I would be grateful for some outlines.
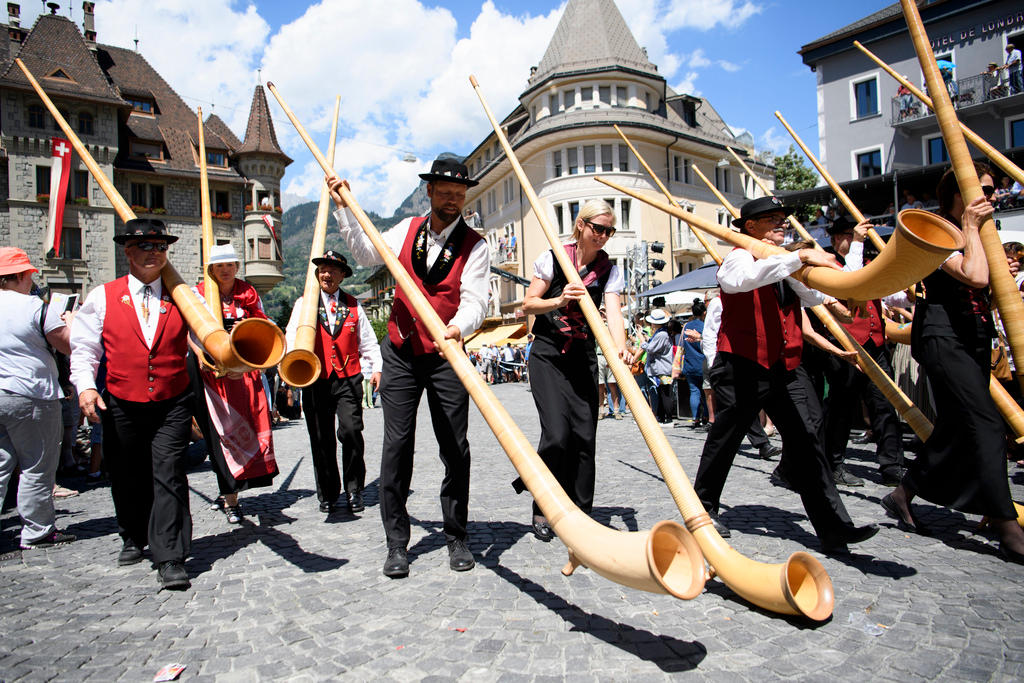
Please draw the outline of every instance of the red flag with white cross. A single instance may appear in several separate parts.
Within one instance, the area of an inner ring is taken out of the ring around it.
[[[72,147],[69,141],[55,136],[52,140],[52,163],[50,179],[50,188],[48,220],[45,249],[46,253],[59,258],[63,217],[70,173]]]

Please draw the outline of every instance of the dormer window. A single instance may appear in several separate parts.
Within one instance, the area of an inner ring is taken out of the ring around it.
[[[164,160],[162,143],[137,140],[130,140],[130,156],[137,158],[142,158],[154,161],[162,161]]]
[[[206,160],[208,165],[210,166],[227,167],[227,153],[220,151],[212,151],[208,150],[206,153]]]
[[[155,102],[151,99],[130,97],[125,99],[132,107],[132,113],[135,113],[149,115],[154,115],[156,112]]]
[[[72,81],[74,80],[61,68],[57,68],[51,73],[46,75],[46,78],[58,79]]]

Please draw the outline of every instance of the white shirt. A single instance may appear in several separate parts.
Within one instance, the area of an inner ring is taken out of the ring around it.
[[[852,272],[863,268],[864,262],[863,263],[864,242],[860,241],[851,241],[850,245],[849,252],[844,258],[845,264],[843,270],[847,272]]]
[[[460,302],[455,314],[449,321],[441,321],[448,325],[459,327],[463,340],[478,329],[486,314],[488,302],[489,282],[489,252],[486,241],[481,240],[472,248],[463,268],[460,284]],[[348,207],[334,211],[341,234],[358,264],[362,266],[382,264],[383,260],[359,225]],[[427,268],[431,268],[439,255],[444,244],[458,223],[457,218],[439,234],[428,228]],[[382,234],[383,240],[396,256],[400,253],[412,224],[412,218],[408,218]]]
[[[534,264],[534,276],[549,283],[551,282],[554,276],[554,262],[552,250],[547,250],[539,255]],[[617,265],[613,264],[603,293],[620,293],[624,288],[624,279],[621,271]]]
[[[0,290],[0,320],[4,321],[0,328],[0,390],[18,395],[37,399],[56,400],[62,397],[55,360],[47,345],[45,335],[64,326],[64,322],[49,315],[41,328],[40,318],[43,302],[39,297],[9,290]]]
[[[709,368],[713,365],[717,351],[717,340],[721,323],[722,305],[721,297],[717,296],[708,303],[704,323],[704,327],[702,333],[701,348]]]
[[[1021,68],[1022,55],[1021,50],[1015,49],[1006,54],[1006,58],[1004,63],[1006,66],[1010,66],[1016,63],[1013,68]]]
[[[361,305],[357,303],[358,329],[358,350],[360,357],[361,370],[365,376],[369,367],[370,374],[381,371],[382,365],[382,359],[379,345],[372,327]],[[299,297],[295,303],[285,333],[288,350],[294,349],[295,337],[299,326],[303,297]],[[329,302],[325,300],[325,304],[332,332],[336,323],[336,315],[330,312]],[[326,295],[321,291],[322,297],[331,295]],[[335,298],[340,290],[334,294]]]
[[[105,285],[100,285],[91,291],[72,322],[70,339],[72,352],[70,357],[71,379],[79,394],[88,389],[96,390],[95,375],[104,352],[102,336],[106,305]],[[148,318],[144,314],[145,294],[145,284],[129,273],[128,278],[128,288],[140,326],[146,346],[151,348],[159,322],[161,305],[166,305],[162,300],[163,294],[161,277],[148,284],[151,289],[148,306]]]
[[[826,302],[826,296],[815,290],[810,289],[798,281],[787,277],[802,267],[798,251],[775,255],[762,259],[755,259],[751,253],[743,249],[734,249],[727,254],[720,267],[717,276],[722,291],[729,293],[747,292],[788,278],[790,285],[799,298],[803,306],[812,306]]]

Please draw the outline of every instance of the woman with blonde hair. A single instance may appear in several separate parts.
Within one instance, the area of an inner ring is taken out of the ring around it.
[[[572,240],[564,246],[583,283],[570,283],[550,250],[542,253],[534,263],[534,275],[524,298],[523,313],[535,316],[532,332],[535,336],[529,358],[529,378],[542,429],[537,452],[573,502],[589,515],[592,507],[595,476],[595,438],[599,412],[595,342],[579,304],[580,299],[588,295],[599,308],[603,302],[607,313],[607,323],[620,358],[628,360],[627,344],[619,294],[625,285],[622,272],[609,258],[603,248],[614,234],[616,220],[612,207],[601,199],[587,201],[575,219]],[[541,541],[550,541],[554,534],[535,502],[532,523],[534,535]]]

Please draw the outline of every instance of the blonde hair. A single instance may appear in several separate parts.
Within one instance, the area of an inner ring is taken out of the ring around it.
[[[612,217],[612,221],[611,225],[614,226],[616,221],[614,211],[611,205],[606,201],[602,199],[592,199],[587,201],[579,212],[573,226],[572,239],[578,241],[581,235],[581,229],[580,225],[582,221],[587,221],[598,216],[604,215],[608,215]]]

